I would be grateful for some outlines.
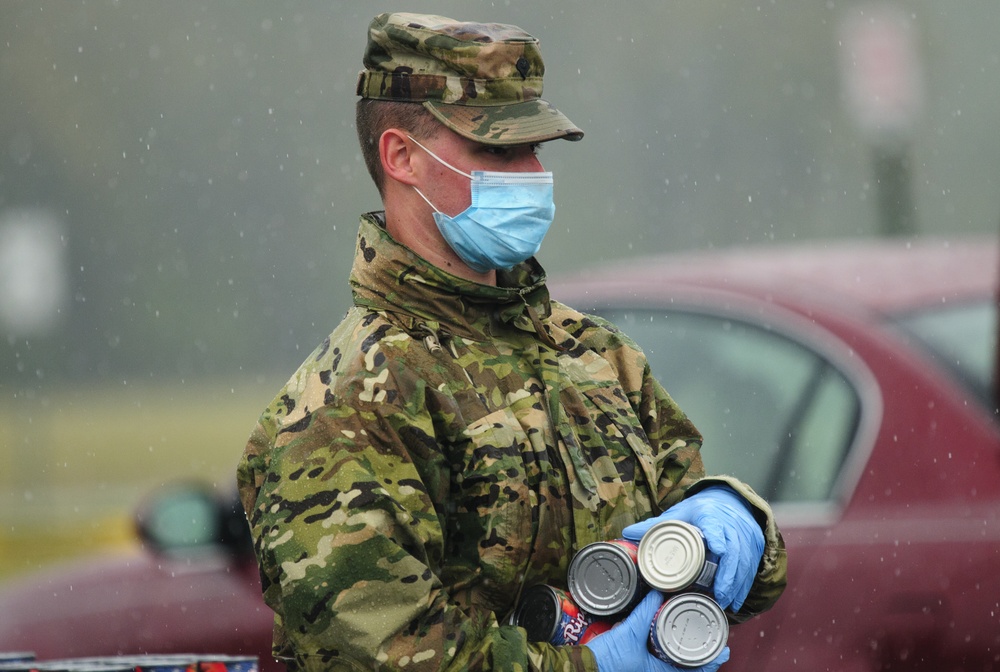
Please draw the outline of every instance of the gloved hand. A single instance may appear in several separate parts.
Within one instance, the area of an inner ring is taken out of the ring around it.
[[[708,548],[719,556],[719,565],[714,581],[714,598],[724,608],[731,607],[733,612],[738,611],[747,597],[762,558],[765,542],[761,528],[751,513],[750,505],[732,489],[724,485],[708,487],[683,500],[656,517],[630,525],[623,530],[623,537],[638,542],[648,529],[661,520],[680,520],[699,527],[705,537]]]
[[[625,619],[608,631],[593,638],[585,646],[591,649],[597,661],[599,672],[683,672],[678,668],[657,658],[648,650],[647,645],[653,619],[664,598],[658,591],[650,591]],[[729,659],[730,649],[726,647],[715,660],[701,667],[686,670],[686,672],[715,672]]]

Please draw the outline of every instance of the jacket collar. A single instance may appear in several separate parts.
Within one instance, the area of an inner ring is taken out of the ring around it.
[[[384,213],[375,212],[362,215],[350,281],[355,305],[394,315],[408,323],[409,327],[431,324],[433,330],[476,340],[486,340],[508,327],[538,333],[543,340],[551,340],[541,324],[551,313],[545,273],[536,259],[532,258],[508,271],[497,271],[497,286],[486,285],[459,278],[433,265],[393,239],[384,227]]]

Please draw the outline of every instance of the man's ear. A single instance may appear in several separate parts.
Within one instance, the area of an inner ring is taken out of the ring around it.
[[[413,162],[415,145],[408,137],[405,131],[399,129],[391,128],[383,132],[379,139],[379,152],[383,171],[386,177],[410,186],[417,184],[416,167]]]

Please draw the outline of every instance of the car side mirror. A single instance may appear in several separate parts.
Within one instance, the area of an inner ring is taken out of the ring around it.
[[[222,551],[237,554],[241,554],[249,550],[249,532],[237,501],[224,502],[208,487],[195,482],[181,482],[158,490],[144,500],[137,509],[135,522],[139,538],[154,551],[172,555]]]

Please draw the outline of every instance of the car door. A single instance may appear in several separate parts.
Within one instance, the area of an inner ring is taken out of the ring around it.
[[[721,307],[706,303],[675,303],[668,308],[650,306],[601,308],[597,312],[613,321],[642,346],[657,377],[704,434],[704,461],[709,472],[735,474],[772,502],[789,549],[789,586],[773,611],[731,630],[732,658],[726,669],[820,669],[836,639],[855,626],[851,621],[831,626],[828,618],[820,618],[821,628],[814,622],[832,582],[844,570],[829,563],[842,555],[825,552],[831,532],[843,509],[843,492],[853,486],[857,462],[863,463],[870,453],[881,416],[881,398],[871,373],[843,352],[847,349],[815,326],[775,307],[739,310],[730,301]],[[818,571],[824,578],[818,583],[810,577]],[[845,557],[857,557],[853,549]]]
[[[789,586],[773,611],[732,629],[733,658],[727,669],[879,670],[886,669],[990,669],[989,651],[997,649],[996,600],[990,612],[988,594],[1000,594],[988,564],[998,559],[996,427],[976,421],[975,411],[932,365],[878,325],[833,318],[825,326],[817,313],[807,321],[772,304],[752,306],[729,302],[675,302],[667,308],[646,306],[599,309],[645,348],[653,371],[705,435],[704,457],[709,471],[737,474],[772,502],[789,551]]]

